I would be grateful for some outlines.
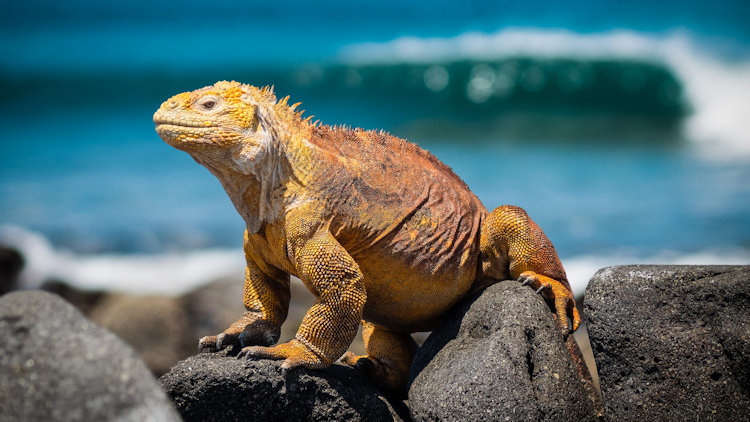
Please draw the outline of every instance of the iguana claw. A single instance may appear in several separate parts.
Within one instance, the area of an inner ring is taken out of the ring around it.
[[[199,339],[198,344],[198,351],[199,353],[206,349],[208,349],[212,352],[219,350],[221,350],[217,345],[218,340],[218,336],[206,336]]]
[[[580,324],[580,316],[576,306],[574,297],[567,284],[546,276],[530,271],[526,271],[520,274],[518,281],[522,282],[522,285],[528,285],[535,289],[536,293],[542,295],[551,305],[557,317],[558,323],[561,330],[565,336],[577,329]]]
[[[243,331],[239,334],[238,338],[239,342],[241,348],[243,348],[250,345],[250,337],[248,333]]]
[[[539,294],[546,288],[550,286],[547,284],[542,284],[535,292],[537,294]]]
[[[222,333],[212,336],[206,336],[201,338],[198,343],[198,351],[199,353],[208,348],[210,352],[214,352],[222,350],[228,346],[232,346],[237,344],[237,337],[231,334],[227,333]]]
[[[221,350],[225,347],[226,347],[227,334],[226,333],[222,333],[217,336],[216,343],[216,349]]]
[[[198,347],[199,352],[208,349],[212,352],[218,351],[230,346],[239,346],[243,348],[254,345],[271,345],[277,341],[279,334],[278,329],[268,322],[262,319],[256,314],[252,312],[246,312],[236,323],[223,332],[217,335],[203,337],[199,340]]]

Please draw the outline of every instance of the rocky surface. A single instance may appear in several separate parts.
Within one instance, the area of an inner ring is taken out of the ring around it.
[[[179,417],[155,379],[133,350],[112,334],[87,320],[72,306],[53,294],[37,291],[8,293],[0,298],[0,386],[0,420],[101,421],[178,421]]]
[[[391,402],[370,384],[364,373],[351,368],[338,365],[322,370],[293,369],[283,376],[278,361],[237,359],[225,351],[215,353],[202,353],[182,361],[160,379],[166,391],[172,398],[185,421],[224,421],[247,420],[280,421],[368,421],[401,420],[408,417],[408,412],[402,402]]]
[[[572,335],[564,342],[556,329],[553,315],[542,298],[513,280],[497,284],[459,304],[425,342],[414,362],[410,379],[409,410],[403,402],[386,398],[360,371],[337,365],[325,370],[296,369],[283,376],[276,361],[236,360],[229,351],[196,355],[180,362],[160,380],[185,420],[447,420],[592,420],[601,415],[601,401],[588,377]],[[600,269],[587,288],[584,313],[598,366],[607,420],[750,420],[750,271],[750,266],[626,266]],[[0,420],[179,420],[179,416],[134,350],[54,296],[44,292],[14,292],[0,298]],[[196,338],[221,331],[241,314],[241,280],[219,280],[181,297],[141,296],[79,291],[61,283],[47,283],[44,287],[70,300],[97,322],[110,328],[139,350],[157,374],[165,371],[174,361],[193,353]],[[292,336],[308,304],[299,304],[285,327],[286,337]],[[10,264],[11,275],[18,267],[15,255],[8,254]]]
[[[460,420],[464,421],[495,420],[593,420],[597,418],[597,397],[591,385],[582,379],[549,309],[542,298],[531,289],[513,281],[505,281],[489,287],[476,297],[459,304],[440,327],[433,331],[418,352],[412,367],[409,395],[409,406],[414,420]]]
[[[589,334],[599,371],[602,394],[608,417],[612,420],[750,420],[750,270],[750,266],[623,266],[601,269],[592,279],[586,291],[584,313],[588,322]]]

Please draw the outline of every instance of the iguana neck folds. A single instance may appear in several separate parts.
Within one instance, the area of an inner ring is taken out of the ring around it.
[[[231,160],[218,160],[225,165],[225,170],[214,174],[221,180],[233,203],[245,220],[249,233],[257,233],[265,222],[272,222],[281,215],[284,208],[296,199],[287,195],[289,183],[300,183],[300,178],[294,174],[291,158],[287,155],[288,145],[293,138],[309,134],[310,125],[301,119],[299,114],[286,106],[285,99],[276,103],[266,103],[250,100],[255,109],[256,127],[243,132],[242,142],[238,143],[232,154]],[[231,162],[231,168],[226,168],[226,162]]]

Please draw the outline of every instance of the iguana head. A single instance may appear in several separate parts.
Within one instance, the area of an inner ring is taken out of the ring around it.
[[[221,81],[211,86],[173,96],[162,104],[153,117],[158,135],[171,146],[185,151],[219,178],[248,225],[248,230],[255,234],[262,222],[274,216],[276,211],[271,199],[272,187],[278,185],[285,176],[280,165],[285,141],[304,132],[311,127],[309,120],[302,120],[301,113],[294,110],[298,104],[287,106],[288,97],[277,100],[271,88],[260,88],[236,82]],[[251,200],[245,197],[251,193],[255,196]]]
[[[172,146],[192,153],[204,149],[214,147],[231,147],[241,142],[254,143],[259,124],[258,108],[266,104],[274,104],[276,100],[271,90],[258,88],[235,82],[222,81],[210,86],[173,96],[162,104],[153,117],[157,132],[162,139]]]

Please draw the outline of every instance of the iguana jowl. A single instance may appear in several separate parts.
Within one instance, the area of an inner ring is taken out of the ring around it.
[[[420,147],[383,132],[313,124],[287,103],[288,97],[278,101],[271,90],[233,82],[219,82],[214,85],[175,96],[164,102],[154,115],[157,133],[168,144],[188,153],[218,178],[246,223],[244,250],[247,262],[244,292],[245,315],[221,334],[200,339],[199,347],[217,349],[239,342],[246,357],[283,359],[282,368],[328,366],[345,354],[362,321],[367,356],[346,355],[344,362],[363,368],[383,386],[402,392],[416,347],[410,332],[431,330],[440,317],[461,298],[501,279],[516,278],[538,289],[554,309],[562,330],[567,334],[570,320],[574,331],[581,322],[563,268],[550,241],[520,207],[502,206],[490,213],[452,170]],[[317,299],[304,318],[294,339],[275,346],[290,300],[289,275],[298,276]]]

